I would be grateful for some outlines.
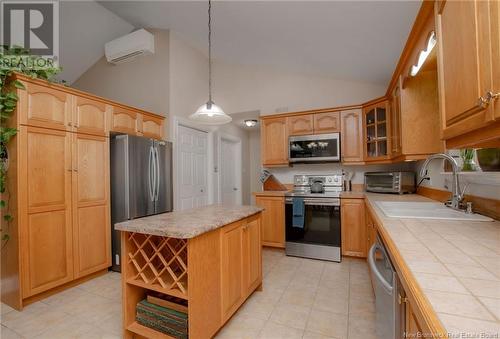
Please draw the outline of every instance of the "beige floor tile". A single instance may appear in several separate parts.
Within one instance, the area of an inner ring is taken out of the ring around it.
[[[331,294],[328,292],[321,292],[318,290],[315,297],[312,307],[315,311],[316,310],[347,315],[348,313],[348,309],[349,299],[347,294]]]
[[[278,304],[271,314],[270,320],[278,324],[287,326],[303,330],[305,328],[309,314],[311,309],[312,308],[308,307],[286,304]]]
[[[274,302],[263,300],[250,299],[245,302],[241,307],[238,312],[239,313],[248,315],[259,319],[268,320],[270,316],[276,305]]]
[[[313,303],[317,288],[312,287],[310,288],[305,288],[304,286],[295,286],[290,286],[286,289],[281,298],[279,304],[288,304],[306,307],[311,307]]]
[[[312,332],[341,339],[347,338],[348,316],[334,313],[312,310],[309,318],[307,323],[306,330]]]
[[[36,336],[37,339],[59,339],[76,338],[85,334],[89,332],[95,328],[95,324],[88,323],[83,321],[78,318],[68,316],[65,321],[49,328]]]
[[[459,279],[474,295],[479,296],[485,297],[500,298],[500,282],[496,281],[486,280],[474,279],[464,278]]]
[[[257,338],[260,332],[264,326],[266,322],[266,320],[261,319],[244,314],[239,314],[237,313],[224,327],[217,335],[216,338],[231,338],[252,339]]]
[[[325,336],[317,333],[306,331],[305,330],[303,337],[303,339],[336,339],[336,338],[328,336]]]
[[[22,339],[22,336],[16,332],[2,325],[0,329],[0,338],[5,339]]]
[[[361,314],[375,314],[375,302],[374,297],[361,296],[351,295],[349,299],[349,315],[358,316]]]
[[[122,339],[124,335],[119,335],[112,333],[105,332],[99,328],[94,328],[94,329],[88,332],[85,333],[75,338],[80,339]]]
[[[351,315],[350,313],[349,319],[348,339],[379,339],[376,334],[376,327],[375,312],[370,314],[364,314],[361,316]]]
[[[500,321],[500,299],[483,297],[479,297],[479,299],[491,313],[495,316],[498,321]]]
[[[9,312],[13,311],[14,309],[11,307],[3,303],[0,303],[0,316],[8,313]]]
[[[272,321],[268,321],[265,325],[261,332],[259,337],[263,339],[299,339],[303,337],[304,330],[302,330],[278,324]]]
[[[474,296],[460,294],[426,290],[425,292],[426,296],[436,312],[445,313],[461,316],[472,318],[476,318],[484,320],[496,320]]]

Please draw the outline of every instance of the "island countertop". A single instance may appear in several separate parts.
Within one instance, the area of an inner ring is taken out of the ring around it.
[[[255,214],[260,212],[264,209],[258,206],[244,205],[229,206],[217,204],[186,210],[166,213],[130,220],[115,224],[115,229],[122,231],[133,232],[174,238],[185,239],[192,238]]]

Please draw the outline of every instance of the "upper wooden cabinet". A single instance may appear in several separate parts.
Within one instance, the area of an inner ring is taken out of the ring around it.
[[[141,123],[141,119],[140,114],[131,110],[115,106],[113,109],[113,113],[111,130],[113,131],[125,133],[135,135],[142,132],[140,128]]]
[[[440,107],[442,118],[442,133],[444,138],[450,146],[456,147],[472,145],[476,142],[498,139],[500,126],[495,120],[498,116],[498,104],[500,95],[493,97],[488,97],[488,92],[494,95],[500,93],[498,76],[499,58],[499,1],[447,1],[445,2],[436,2],[437,37],[439,49],[438,67],[439,76]],[[460,136],[464,139],[449,140]],[[481,132],[470,133],[481,128]]]
[[[261,131],[261,148],[262,166],[288,166],[288,144],[287,121],[287,117],[279,117],[277,118],[267,118],[262,120]]]
[[[22,93],[23,97],[25,95],[27,99],[19,101],[19,117],[21,125],[25,125],[42,127],[61,130],[72,130],[71,103],[71,95],[49,86],[42,86],[34,83],[30,83],[23,81],[27,91]]]
[[[390,135],[391,131],[390,126],[389,108],[388,101],[382,101],[382,102],[374,104],[363,109],[363,124],[365,140],[364,143],[364,153],[366,161],[387,159],[389,157],[391,148],[390,141]]]
[[[324,113],[318,113],[314,114],[314,134],[329,133],[340,132],[341,127],[340,120],[340,112],[326,112]]]
[[[362,125],[362,113],[360,109],[356,109],[354,110],[342,111],[340,115],[341,123],[341,155],[343,163],[358,162],[363,162],[363,147],[362,140],[363,136]]]
[[[291,116],[287,118],[288,130],[288,136],[297,135],[308,135],[313,134],[314,128],[314,119],[313,114],[307,114],[305,115]]]
[[[157,139],[162,139],[164,132],[164,119],[157,117],[144,114],[142,116],[142,135],[146,137]]]
[[[111,106],[98,101],[92,100],[78,96],[74,96],[74,116],[72,120],[74,129],[78,132],[104,136],[108,135],[112,108]]]
[[[364,199],[341,199],[341,222],[342,226],[341,231],[341,239],[342,255],[350,256],[363,257],[367,257],[367,240],[366,231]]]
[[[268,196],[256,196],[256,205],[257,205],[265,209],[262,213],[262,244],[266,246],[285,248],[285,202],[284,197]]]

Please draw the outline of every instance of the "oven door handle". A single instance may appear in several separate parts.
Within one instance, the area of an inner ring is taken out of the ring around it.
[[[339,199],[333,200],[328,200],[310,199],[304,199],[304,204],[310,206],[340,206],[340,201]],[[291,204],[293,203],[293,199],[289,198],[288,197],[285,201],[286,204]]]

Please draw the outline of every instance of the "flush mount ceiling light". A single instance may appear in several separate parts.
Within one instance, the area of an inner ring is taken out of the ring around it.
[[[248,120],[244,120],[245,125],[248,127],[255,127],[257,124],[257,120],[251,119],[246,119]]]
[[[432,31],[427,41],[426,49],[421,51],[419,54],[417,64],[412,66],[411,68],[410,75],[412,76],[416,76],[420,69],[431,52],[436,44],[437,40],[436,41],[436,36],[434,31]]]
[[[211,0],[208,0],[208,41],[209,63],[209,98],[208,102],[199,107],[197,111],[189,116],[191,120],[207,125],[220,125],[228,123],[232,121],[232,118],[224,113],[224,111],[212,101],[212,70],[211,47]]]

